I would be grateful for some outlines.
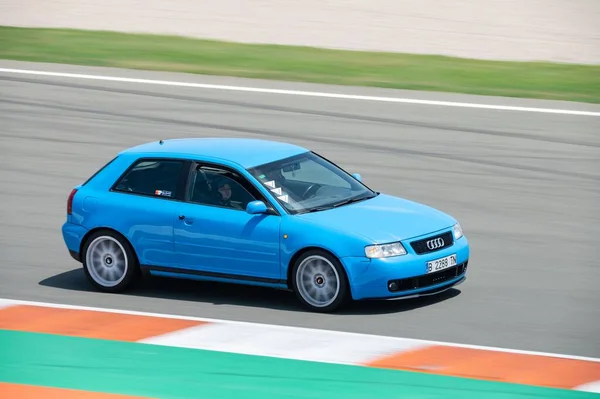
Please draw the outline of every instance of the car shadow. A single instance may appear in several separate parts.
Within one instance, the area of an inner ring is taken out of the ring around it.
[[[192,301],[216,305],[224,305],[247,306],[277,310],[299,312],[307,312],[297,301],[294,293],[287,291],[254,286],[189,280],[172,278],[145,276],[142,280],[125,292],[111,295],[133,296],[150,298]],[[433,305],[445,301],[453,299],[460,294],[460,290],[454,288],[433,296],[395,301],[377,300],[355,301],[336,313],[340,315],[369,315],[399,313]],[[38,283],[43,286],[72,291],[89,292],[98,292],[88,281],[81,268],[78,268],[49,277]]]

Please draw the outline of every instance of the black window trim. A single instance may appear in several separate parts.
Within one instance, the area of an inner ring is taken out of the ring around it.
[[[205,167],[218,169],[232,174],[235,176],[227,176],[239,184],[245,189],[257,200],[264,202],[268,210],[267,214],[275,216],[282,216],[278,210],[269,199],[249,180],[239,171],[234,168],[212,161],[208,161],[193,159],[191,159],[189,169],[185,186],[183,202],[196,205],[214,207],[214,208],[238,210],[238,209],[227,207],[222,207],[217,205],[194,202],[189,199],[189,187],[191,183],[191,177],[197,168]],[[246,212],[243,208],[241,211]]]
[[[135,158],[126,169],[115,181],[109,189],[110,192],[158,199],[170,201],[183,202],[186,194],[186,189],[192,161],[184,158],[154,156],[156,157],[145,157]],[[135,166],[142,162],[162,162],[160,161],[174,162],[178,162],[182,163],[182,167],[179,173],[177,185],[176,184],[177,192],[174,197],[168,197],[119,190],[116,187],[125,176],[130,173]]]

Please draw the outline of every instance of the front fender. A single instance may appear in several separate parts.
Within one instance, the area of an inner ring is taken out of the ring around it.
[[[298,255],[307,249],[312,248],[323,249],[339,259],[343,266],[351,282],[353,280],[353,276],[356,271],[349,269],[343,259],[348,257],[357,258],[363,257],[366,261],[363,265],[368,265],[369,261],[364,255],[364,246],[371,244],[368,239],[358,234],[339,230],[329,226],[320,225],[306,220],[296,219],[293,216],[284,218],[282,222],[281,233],[282,237],[281,244],[281,261],[282,275],[289,276],[289,268],[293,267],[292,263]]]

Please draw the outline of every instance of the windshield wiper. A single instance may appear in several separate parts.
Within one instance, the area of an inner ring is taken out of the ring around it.
[[[316,212],[325,210],[330,209],[333,207],[331,206],[325,206],[321,207],[317,207],[311,208],[310,209],[299,212],[299,214],[302,214]]]
[[[376,197],[380,193],[373,193],[375,194],[364,197],[358,197],[347,199],[337,203],[330,205],[310,208],[297,213],[301,214],[316,212],[330,209],[344,205],[369,199]]]
[[[350,198],[346,200],[333,204],[332,207],[337,207],[348,204],[365,200],[372,198],[373,198],[378,195],[374,194],[376,195],[372,195],[365,197],[360,197]]]

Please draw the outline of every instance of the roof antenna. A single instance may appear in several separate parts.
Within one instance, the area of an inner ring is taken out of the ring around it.
[[[161,139],[159,142],[160,145],[161,143],[161,145],[165,142]]]

